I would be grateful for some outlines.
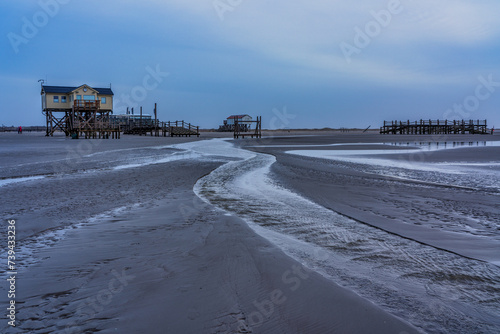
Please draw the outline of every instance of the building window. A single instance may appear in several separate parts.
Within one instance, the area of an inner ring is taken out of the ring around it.
[[[95,96],[93,95],[84,95],[83,98],[86,101],[95,101]]]
[[[77,95],[77,100],[82,100],[82,96],[81,95]]]
[[[53,96],[53,102],[55,103],[59,103],[59,96]]]
[[[61,103],[66,103],[67,101],[67,97],[65,96],[61,96]]]
[[[102,104],[106,104],[106,97],[101,97],[101,102]]]

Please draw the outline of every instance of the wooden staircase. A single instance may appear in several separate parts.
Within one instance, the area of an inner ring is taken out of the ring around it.
[[[200,135],[199,130],[199,126],[195,126],[190,123],[187,123],[183,121],[179,121],[171,122],[170,121],[166,123],[166,130],[170,135],[171,137],[178,136],[191,136],[196,135],[198,138]]]

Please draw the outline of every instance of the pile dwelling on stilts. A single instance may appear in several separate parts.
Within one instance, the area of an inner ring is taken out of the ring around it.
[[[113,93],[111,88],[93,88],[87,85],[82,85],[78,87],[56,86],[47,86],[42,84],[41,88],[42,102],[42,111],[46,119],[46,136],[52,136],[58,130],[73,138],[120,138],[120,133],[145,135],[160,136],[200,136],[199,127],[185,121],[165,122],[160,122],[157,117],[157,106],[155,102],[154,119],[149,115],[142,115],[142,106],[140,110],[140,115],[135,115],[127,111],[127,115],[113,115]]]
[[[54,86],[46,86],[42,85],[42,111],[46,118],[46,136],[52,136],[58,130],[73,138],[113,138],[120,139],[120,127],[110,125],[110,114],[112,114],[113,100],[113,93],[111,88],[93,88],[87,85],[83,85],[78,87]]]
[[[487,120],[423,120],[411,122],[409,121],[384,121],[384,125],[380,129],[380,134],[403,134],[412,135],[445,134],[489,134],[490,132],[487,127]]]
[[[109,122],[109,111],[104,111],[100,109],[100,101],[75,101],[69,119],[69,125],[67,131],[74,138],[84,138],[88,139],[105,138],[120,138],[120,133],[119,128],[111,128]]]

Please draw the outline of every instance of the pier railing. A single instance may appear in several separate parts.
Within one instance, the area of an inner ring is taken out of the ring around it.
[[[196,126],[190,123],[188,123],[184,121],[177,121],[173,122],[169,121],[166,124],[167,132],[169,132],[171,137],[176,136],[189,136],[194,135],[199,136],[200,134],[199,130],[199,126]]]
[[[428,134],[488,134],[489,132],[487,126],[487,120],[425,120],[421,119],[420,121],[384,121],[384,125],[380,129],[380,134],[421,134],[419,135]]]

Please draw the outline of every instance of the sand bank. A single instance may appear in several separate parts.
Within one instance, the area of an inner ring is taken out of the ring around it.
[[[499,223],[498,190],[492,189],[476,189],[471,185],[463,185],[443,184],[442,180],[437,179],[432,182],[369,173],[351,168],[346,168],[347,164],[337,164],[335,160],[306,157],[289,153],[298,152],[292,150],[359,150],[361,156],[364,150],[378,150],[382,146],[369,143],[409,143],[432,142],[436,139],[431,136],[408,136],[356,135],[347,136],[332,136],[292,138],[284,137],[265,141],[261,147],[252,143],[246,148],[276,156],[277,162],[272,168],[275,177],[280,180],[288,187],[321,205],[351,218],[383,229],[387,231],[460,254],[468,257],[500,264],[500,241],[496,232],[488,238],[478,233],[453,233],[462,231],[453,231],[451,225],[474,226],[474,219],[480,219]],[[481,140],[500,139],[495,136],[449,136],[448,142],[472,143],[462,148],[427,152],[392,154],[379,153],[378,158],[386,161],[388,166],[392,162],[407,168],[438,168],[433,166],[436,162],[449,165],[467,162],[480,164],[489,161],[494,165],[500,155],[500,147],[480,146]],[[407,150],[406,146],[384,146],[390,150]],[[374,157],[370,155],[365,159],[368,163]],[[335,146],[325,146],[324,143],[335,143]],[[346,142],[359,144],[341,145]]]
[[[59,333],[346,333],[414,333],[414,328],[315,272],[311,272],[254,232],[238,217],[228,216],[201,201],[192,191],[195,181],[223,163],[193,159],[147,164],[139,170],[132,168],[118,169],[114,167],[142,158],[134,151],[176,142],[134,137],[130,140],[112,141],[88,149],[74,157],[67,157],[68,152],[83,151],[81,142],[55,138],[40,144],[52,158],[48,159],[40,147],[22,155],[19,162],[11,150],[9,164],[2,166],[6,176],[47,175],[43,180],[1,186],[3,216],[16,219],[20,242],[28,247],[18,254],[21,258],[18,280],[18,328],[8,328],[6,321],[1,324],[2,332]],[[159,156],[173,153],[171,148],[157,148]],[[0,293],[3,302],[6,295],[6,285],[1,285]],[[54,175],[54,163],[58,166],[64,166]],[[31,149],[32,145],[26,138],[26,149]]]

